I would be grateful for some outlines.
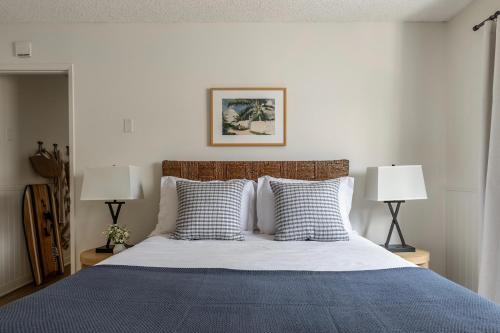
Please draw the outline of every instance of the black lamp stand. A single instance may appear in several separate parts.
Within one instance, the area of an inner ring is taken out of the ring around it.
[[[108,201],[104,203],[107,205],[111,214],[113,222],[113,224],[117,224],[118,218],[121,208],[125,203],[126,202],[114,200],[112,201]],[[110,241],[109,236],[106,245],[104,246],[99,247],[95,249],[96,253],[112,253],[113,251],[114,245],[110,245]],[[113,205],[117,205],[117,207],[115,211]]]
[[[406,244],[398,222],[397,218],[401,204],[406,201],[384,201],[384,203],[387,203],[392,216],[392,221],[388,235],[385,243],[383,246],[388,250],[392,252],[415,252],[415,248],[411,246]],[[401,242],[400,246],[399,244],[393,245],[394,244],[389,244],[394,227],[395,225]],[[393,204],[396,204],[396,208],[394,210]]]

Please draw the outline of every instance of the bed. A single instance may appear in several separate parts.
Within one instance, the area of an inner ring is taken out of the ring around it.
[[[500,332],[500,307],[426,269],[418,267],[351,231],[349,242],[312,242],[296,241],[278,242],[268,235],[246,232],[244,241],[201,240],[197,241],[174,240],[164,235],[153,236],[131,248],[39,292],[0,309],[0,332]],[[348,172],[348,160],[314,162],[163,162],[163,174],[199,180],[243,178],[254,179],[265,174],[286,178],[317,180],[346,176]]]

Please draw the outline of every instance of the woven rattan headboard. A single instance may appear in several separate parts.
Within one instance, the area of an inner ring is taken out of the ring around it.
[[[349,171],[349,161],[344,159],[342,160],[318,161],[172,161],[166,160],[162,162],[162,172],[163,176],[172,176],[194,180],[206,181],[211,180],[248,179],[256,180],[259,177],[266,175],[281,178],[312,180],[317,180],[332,179],[348,175]]]

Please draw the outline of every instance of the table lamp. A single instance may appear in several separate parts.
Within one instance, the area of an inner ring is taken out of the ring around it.
[[[84,172],[81,196],[80,200],[85,200],[104,201],[108,207],[112,218],[113,224],[117,223],[121,207],[125,204],[125,200],[143,199],[143,191],[140,179],[140,168],[133,166],[111,166],[107,167],[87,168]],[[110,245],[109,237],[106,245],[95,249],[97,253],[112,253],[114,245]]]
[[[392,217],[392,221],[389,232],[384,247],[391,252],[414,252],[415,248],[406,244],[397,219],[401,204],[408,200],[414,200],[427,199],[426,189],[421,165],[404,165],[400,166],[392,165],[393,166],[367,167],[365,195],[366,199],[387,203]],[[401,241],[400,245],[389,244],[394,227],[396,227],[398,233]]]

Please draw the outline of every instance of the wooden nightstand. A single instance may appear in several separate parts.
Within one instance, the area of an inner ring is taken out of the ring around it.
[[[80,260],[82,269],[85,268],[92,266],[108,258],[114,254],[112,253],[96,253],[94,248],[81,252],[80,256]]]
[[[395,252],[395,254],[421,267],[428,268],[429,266],[430,257],[430,253],[429,252],[424,250],[416,249],[416,251],[414,252]]]

